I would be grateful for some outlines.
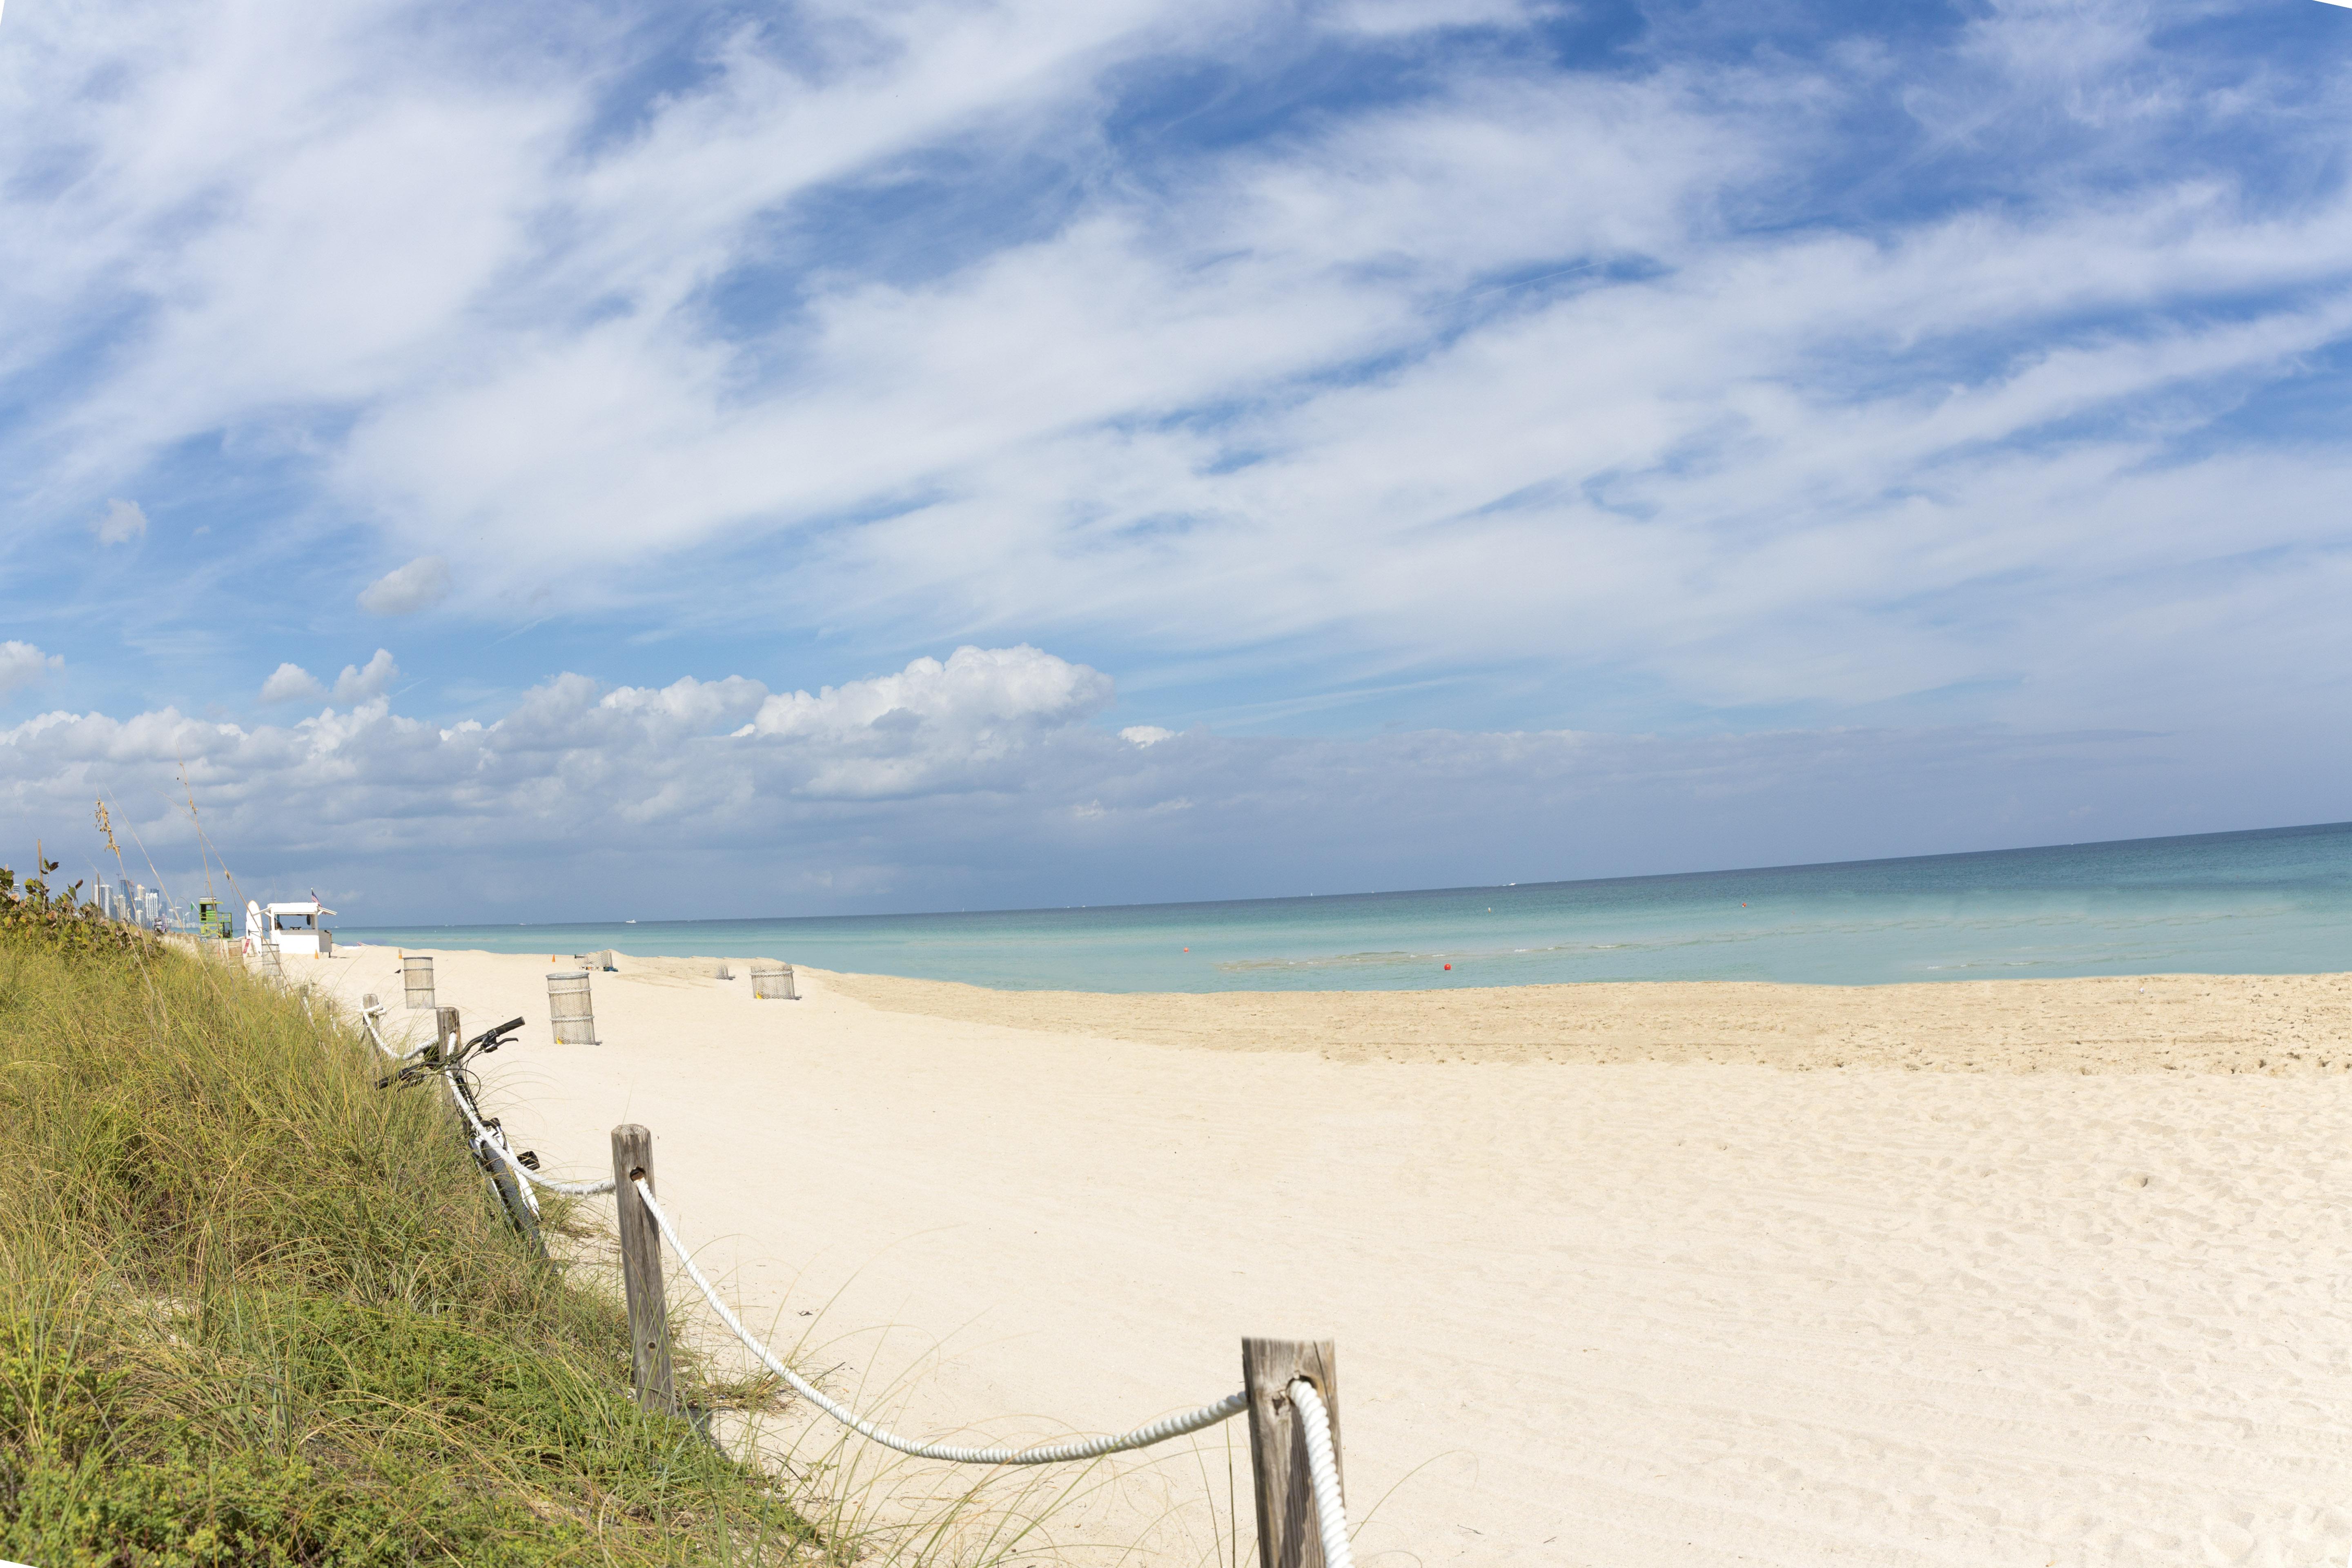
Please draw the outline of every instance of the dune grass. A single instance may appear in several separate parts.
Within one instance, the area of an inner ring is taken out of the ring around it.
[[[235,966],[202,962],[180,945],[77,933],[75,920],[0,920],[0,1557],[31,1564],[521,1564],[815,1561],[835,1556],[763,1474],[729,1460],[680,1420],[642,1414],[628,1397],[625,1321],[608,1286],[537,1258],[506,1227],[437,1091],[376,1091],[371,1050],[353,1031]]]

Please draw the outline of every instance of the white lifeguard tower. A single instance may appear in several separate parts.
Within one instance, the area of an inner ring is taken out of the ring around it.
[[[310,900],[292,902],[273,902],[265,907],[250,900],[247,904],[244,951],[251,955],[263,944],[276,945],[281,957],[299,956],[324,957],[332,955],[332,932],[321,924],[321,917],[337,913],[322,905],[314,895]]]

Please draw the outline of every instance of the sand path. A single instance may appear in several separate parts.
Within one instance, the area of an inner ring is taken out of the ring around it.
[[[756,1322],[793,1334],[905,1325],[828,1342],[835,1387],[891,1379],[943,1343],[899,1405],[908,1425],[939,1433],[982,1414],[1049,1413],[983,1424],[999,1438],[1127,1425],[1234,1387],[1243,1332],[1328,1336],[1339,1342],[1350,1502],[1387,1498],[1359,1536],[1365,1563],[1715,1565],[2340,1564],[2352,1546],[2351,1084],[2338,1075],[2346,980],[2195,982],[2210,1000],[2082,981],[2074,995],[1988,986],[1898,987],[1812,998],[1874,1031],[1878,1053],[1958,1045],[2047,1071],[1787,1070],[1691,1042],[1773,1037],[1806,1062],[1820,1033],[1789,987],[1723,987],[1687,1028],[1700,987],[1581,987],[1543,1005],[1608,1017],[1606,1054],[1447,992],[1451,1026],[1412,1033],[1440,1003],[1397,1002],[1383,1018],[1287,995],[1258,1025],[1156,998],[1033,999],[803,971],[803,1003],[756,1002],[691,961],[632,961],[595,980],[601,1047],[549,1044],[543,958],[440,954],[441,994],[475,1027],[521,1013],[523,1042],[490,1063],[487,1097],[555,1174],[600,1173],[614,1122],[652,1127],[665,1199]],[[1197,1472],[1171,1463],[1064,1516],[1071,1532],[1153,1542],[1152,1563],[1211,1560],[1220,1536]],[[348,994],[397,991],[385,949],[305,966]],[[2162,1070],[2158,1051],[2250,1052],[2262,1072]],[[1644,991],[1656,1054],[1700,1059],[1640,1060]],[[2085,1016],[2115,1024],[2085,1047]]]

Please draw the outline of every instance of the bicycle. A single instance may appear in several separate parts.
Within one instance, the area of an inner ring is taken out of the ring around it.
[[[478,1093],[478,1079],[467,1063],[497,1051],[525,1021],[520,1016],[452,1046],[456,1008],[444,1009],[452,1026],[374,1085],[377,1089],[414,1087],[436,1076],[443,1079],[469,1124],[468,1150],[491,1180],[509,1220],[542,1257],[546,1249],[539,1229],[540,1207],[530,1184],[516,1174],[515,1166],[536,1172],[540,1165],[534,1151],[512,1151],[499,1119],[483,1114]]]

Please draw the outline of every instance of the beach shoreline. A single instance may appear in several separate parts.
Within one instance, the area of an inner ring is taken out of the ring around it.
[[[1307,1051],[1338,1062],[1625,1064],[1641,1061],[1761,1066],[1803,1071],[1859,1067],[1935,1071],[2304,1073],[2352,1071],[2352,973],[2221,975],[2190,973],[1836,984],[1741,980],[1572,982],[1419,990],[1106,992],[1011,989],[801,965],[798,972],[880,1012],[1006,1028],[1220,1051]],[[620,955],[620,973],[658,982],[703,980],[725,963],[744,985],[751,957]],[[518,954],[408,948],[472,960],[516,962]]]
[[[2274,1543],[2284,1561],[2340,1561],[2352,1543],[2352,1441],[2334,1415],[2352,1401],[2352,1312],[2326,1261],[2352,1250],[2352,1085],[2338,1080],[2350,975],[1823,987],[1701,982],[1412,993],[1038,994],[799,969],[800,1002],[753,1000],[742,959],[631,958],[591,977],[600,1047],[552,1043],[545,977],[572,958],[437,951],[438,997],[475,1029],[521,1014],[515,1045],[482,1064],[485,1105],[560,1179],[606,1174],[614,1126],[651,1128],[664,1205],[746,1321],[778,1343],[820,1345],[832,1386],[908,1431],[1013,1441],[1123,1428],[1227,1392],[1245,1333],[1337,1342],[1350,1500],[1385,1499],[1358,1537],[1358,1561],[1692,1568],[1867,1559],[1894,1568],[2245,1561],[2249,1542]],[[1206,1561],[1232,1528],[1221,1427],[1183,1450],[1112,1466],[1056,1525],[1070,1563]],[[351,1002],[376,992],[407,1031],[391,948],[285,966]],[[829,1431],[795,1406],[736,1439],[808,1455]],[[927,1496],[970,1478],[899,1472]],[[674,1294],[681,1332],[709,1315]]]

